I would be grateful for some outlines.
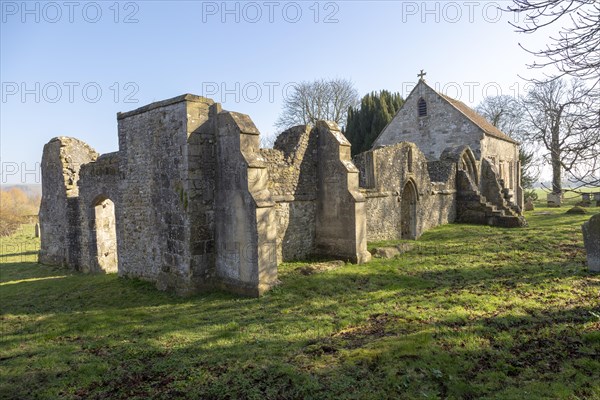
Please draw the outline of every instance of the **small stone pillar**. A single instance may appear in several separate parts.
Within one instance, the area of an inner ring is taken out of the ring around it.
[[[596,214],[590,218],[591,219],[582,225],[584,243],[587,255],[587,264],[590,271],[595,272],[600,272],[600,214]]]
[[[34,232],[34,236],[35,238],[39,238],[40,236],[40,228],[39,223],[35,223]]]

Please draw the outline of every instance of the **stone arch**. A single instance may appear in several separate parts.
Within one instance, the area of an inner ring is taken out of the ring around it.
[[[115,204],[107,195],[101,195],[96,197],[92,204],[92,208],[91,212],[92,218],[92,236],[93,240],[92,247],[92,253],[99,269],[106,273],[111,273],[118,272],[117,233],[115,208]]]
[[[401,217],[400,221],[401,225],[401,239],[409,239],[413,240],[417,238],[417,217],[418,191],[415,182],[410,178],[404,185],[401,194]]]
[[[467,147],[462,153],[459,164],[459,168],[465,171],[476,185],[480,184],[479,183],[477,164],[474,156],[470,148]]]
[[[474,185],[478,187],[479,181],[479,173],[478,164],[474,154],[468,145],[461,145],[463,146],[458,146],[446,148],[442,153],[440,157],[440,161],[446,161],[456,163],[458,170],[464,170]]]

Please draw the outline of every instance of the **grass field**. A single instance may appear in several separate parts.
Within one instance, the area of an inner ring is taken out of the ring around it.
[[[582,200],[581,194],[576,193],[568,191],[564,195],[564,207],[571,207]],[[546,197],[550,190],[548,189],[537,188],[533,189],[538,197],[534,203],[536,207],[546,207]],[[587,193],[595,193],[600,192],[600,188],[596,187],[583,187],[578,189],[577,188],[578,192]],[[593,213],[594,207],[589,210]],[[592,205],[595,205],[594,201]]]
[[[110,275],[83,275],[34,263],[36,243],[29,226],[10,238],[2,238],[0,276],[2,335],[0,343],[1,398],[134,399],[158,398],[239,399],[476,399],[600,399],[600,276],[587,272],[580,225],[591,216],[565,215],[566,209],[537,209],[526,214],[530,226],[519,230],[467,225],[447,225],[426,232],[411,251],[393,260],[375,260],[363,266],[348,265],[326,272],[304,275],[301,263],[286,263],[279,268],[282,284],[260,299],[240,298],[218,292],[183,298],[155,290],[151,284]]]

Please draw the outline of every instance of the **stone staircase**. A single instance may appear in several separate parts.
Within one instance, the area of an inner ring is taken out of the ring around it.
[[[504,188],[502,190],[502,194],[504,198],[504,200],[503,205],[508,209],[514,213],[516,215],[521,215],[522,211],[520,207],[512,201],[513,195],[512,191],[510,189]],[[502,186],[504,187],[504,183],[505,182],[501,181]]]
[[[465,171],[459,170],[457,176],[458,191],[457,196],[457,219],[459,222],[479,224],[504,227],[510,228],[515,227],[522,227],[527,225],[525,218],[521,215],[518,207],[512,203],[503,199],[502,204],[495,204],[491,202],[484,196],[480,192],[468,176]]]

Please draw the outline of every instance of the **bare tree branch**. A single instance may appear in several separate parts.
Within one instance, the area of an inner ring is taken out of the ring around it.
[[[504,10],[526,16],[520,24],[511,23],[519,32],[527,34],[535,33],[546,28],[560,25],[559,30],[550,36],[550,42],[545,48],[533,50],[520,46],[542,61],[532,63],[528,67],[538,69],[554,65],[561,73],[558,77],[566,75],[591,81],[591,89],[597,88],[600,80],[600,3],[596,0],[513,0],[513,4]]]

